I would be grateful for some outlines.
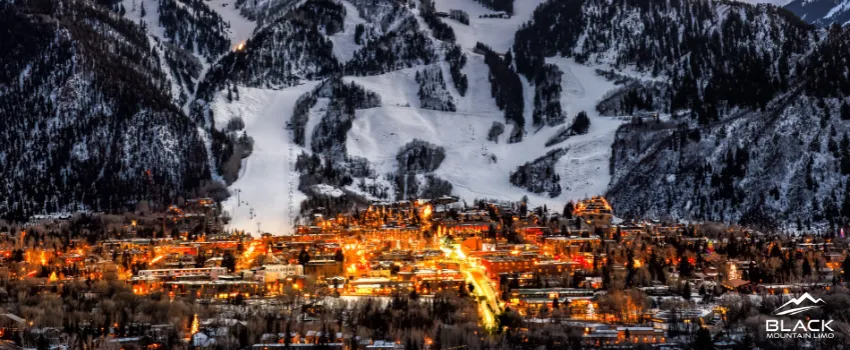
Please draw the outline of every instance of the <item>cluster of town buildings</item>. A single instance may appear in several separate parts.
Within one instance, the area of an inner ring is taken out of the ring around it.
[[[657,344],[669,342],[669,330],[696,325],[707,326],[723,318],[725,310],[715,304],[694,304],[687,309],[661,310],[654,301],[649,305],[628,305],[632,310],[627,313],[613,311],[598,302],[609,292],[606,279],[623,278],[631,271],[649,263],[645,255],[630,260],[606,255],[610,248],[642,244],[650,249],[662,249],[671,240],[707,248],[703,262],[689,261],[695,271],[680,279],[676,268],[688,257],[674,257],[665,263],[667,274],[673,280],[638,288],[649,297],[666,298],[680,294],[682,282],[695,291],[718,288],[746,293],[793,293],[814,288],[828,288],[847,251],[828,242],[801,241],[789,249],[818,252],[827,263],[816,267],[818,278],[807,283],[766,284],[744,278],[754,261],[727,259],[710,251],[714,245],[727,244],[730,238],[707,238],[696,225],[667,224],[656,221],[624,221],[616,218],[609,203],[602,197],[593,197],[567,206],[562,213],[544,208],[528,209],[525,203],[480,202],[471,207],[459,204],[456,198],[446,197],[440,199],[374,203],[364,210],[329,216],[318,211],[312,215],[310,225],[297,227],[297,234],[291,236],[223,234],[212,202],[204,199],[189,201],[182,207],[172,207],[155,219],[161,236],[139,237],[135,220],[127,225],[127,237],[80,245],[61,255],[45,250],[26,250],[23,260],[46,266],[61,259],[63,268],[49,268],[45,271],[24,271],[20,278],[47,274],[48,283],[80,275],[97,278],[112,272],[127,283],[136,294],[165,293],[173,297],[189,295],[206,302],[272,297],[304,291],[306,297],[316,299],[331,297],[378,297],[410,292],[426,297],[446,290],[456,290],[478,301],[484,325],[492,328],[494,316],[511,309],[529,318],[530,322],[549,322],[553,317],[584,330],[585,346],[605,346],[624,342]],[[276,336],[254,348],[276,348],[289,336],[289,344],[312,344],[309,334]],[[397,348],[397,343],[368,340],[364,348]],[[344,334],[332,335],[332,347],[344,348]],[[210,335],[199,331],[199,345],[209,341]]]

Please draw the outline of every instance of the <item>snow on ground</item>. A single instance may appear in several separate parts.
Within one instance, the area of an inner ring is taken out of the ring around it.
[[[503,113],[499,111],[485,86],[489,86],[486,67],[479,55],[470,55],[469,63],[464,70],[470,77],[471,94],[459,98],[457,113],[418,109],[417,85],[414,79],[416,68],[369,77],[347,77],[345,81],[353,81],[379,94],[382,99],[382,107],[358,111],[347,140],[347,147],[350,155],[367,157],[379,173],[391,172],[396,169],[395,153],[405,144],[416,138],[445,147],[447,157],[434,174],[454,184],[454,193],[469,202],[476,198],[487,198],[516,201],[527,194],[533,205],[561,206],[566,200],[604,193],[610,180],[608,165],[615,131],[622,121],[615,118],[598,117],[594,105],[615,85],[594,74],[594,68],[577,64],[571,60],[558,58],[549,60],[564,70],[564,91],[561,101],[570,121],[581,110],[587,111],[592,121],[589,134],[573,137],[559,145],[547,148],[544,143],[556,132],[558,128],[543,128],[534,135],[530,129],[526,139],[519,144],[506,144],[511,125],[496,143],[486,140],[486,134],[494,121],[504,122]],[[532,194],[509,183],[509,174],[525,163],[543,155],[553,147],[568,147],[570,152],[556,165],[561,175],[564,192],[557,198]],[[533,92],[527,95],[527,104],[531,103]]]
[[[330,185],[324,184],[313,185],[313,190],[328,196],[337,197],[341,197],[346,194],[340,189],[336,187]]]
[[[443,20],[454,29],[457,39],[457,43],[466,49],[472,49],[478,41],[488,45],[497,52],[504,53],[514,44],[514,34],[522,24],[530,20],[533,11],[546,0],[520,0],[514,2],[514,16],[508,19],[502,18],[479,18],[479,15],[491,14],[495,12],[484,7],[474,0],[435,0],[436,11],[447,12],[452,9],[458,9],[467,12],[470,18],[470,25],[466,25],[449,18]]]
[[[346,15],[344,21],[344,30],[329,37],[333,44],[333,50],[335,55],[340,62],[346,62],[353,58],[354,52],[362,46],[355,43],[354,36],[357,24],[362,24],[367,22],[359,16],[359,13],[356,7],[348,1],[342,1],[342,3],[346,11]]]
[[[221,15],[224,22],[229,24],[230,28],[228,33],[232,46],[235,46],[251,37],[256,24],[252,21],[241,16],[238,10],[233,6],[234,0],[208,0],[204,2],[211,9]],[[164,38],[164,28],[159,25],[158,0],[123,0],[121,4],[125,7],[125,18],[126,18],[136,23],[145,22],[149,33],[160,38]],[[145,9],[145,16],[141,17],[141,9],[143,5]]]
[[[752,4],[754,5],[763,3],[766,4],[770,4],[778,6],[784,6],[788,4],[794,0],[734,0],[736,1],[744,3]]]
[[[313,130],[318,126],[321,120],[325,113],[330,102],[330,98],[318,98],[315,105],[311,108],[309,114],[307,123],[305,126],[305,144],[308,148],[312,143]]]
[[[447,112],[419,109],[418,88],[414,75],[422,66],[375,76],[344,78],[379,94],[382,100],[381,107],[358,111],[346,143],[349,155],[366,157],[380,175],[396,169],[396,152],[405,144],[416,138],[446,147],[446,158],[434,174],[452,183],[455,194],[469,202],[476,198],[486,198],[515,201],[527,194],[533,206],[546,204],[556,209],[566,201],[604,193],[610,180],[609,170],[610,148],[621,119],[599,117],[594,106],[614,85],[595,74],[595,67],[580,65],[567,58],[551,58],[546,61],[558,65],[564,73],[561,101],[569,124],[578,112],[586,111],[592,121],[588,135],[574,136],[556,146],[546,147],[545,143],[559,129],[548,127],[533,131],[530,119],[533,92],[525,80],[528,127],[525,140],[517,144],[506,144],[512,126],[508,126],[497,144],[485,139],[493,121],[504,122],[503,112],[498,109],[490,93],[487,67],[481,55],[473,54],[470,50],[479,39],[502,53],[511,46],[515,29],[530,17],[530,13],[542,0],[517,2],[517,15],[510,19],[480,19],[478,15],[492,12],[471,0],[437,0],[437,8],[441,11],[458,8],[469,12],[472,25],[468,27],[447,18],[458,34],[459,41],[467,51],[468,62],[463,71],[468,77],[470,89],[465,97],[458,96],[449,75],[443,74],[459,111]],[[297,188],[297,173],[291,172],[296,156],[304,149],[291,143],[291,133],[284,129],[298,97],[315,87],[316,82],[278,91],[240,87],[240,100],[229,103],[221,93],[211,105],[217,125],[225,125],[229,119],[238,116],[245,121],[247,133],[254,138],[254,153],[245,160],[239,178],[230,188],[234,195],[223,204],[233,218],[229,228],[284,234],[291,233],[300,202],[306,198]],[[555,165],[561,176],[563,192],[558,198],[532,194],[509,183],[509,174],[525,163],[536,159],[555,147],[566,147],[570,151]],[[361,20],[348,2],[344,2],[347,11],[345,32],[334,35],[335,55],[346,60],[353,53],[353,28]],[[320,99],[312,110],[306,128],[307,144],[328,103],[327,99]],[[316,189],[331,194],[340,193],[340,189],[324,185]],[[356,186],[349,186],[349,190],[357,191]]]
[[[157,0],[123,0],[121,4],[123,5],[126,11],[124,17],[129,20],[138,23],[145,22],[148,33],[159,38],[164,38],[164,28],[159,25],[158,2]],[[145,16],[142,18],[142,7],[144,7]]]
[[[572,59],[555,57],[546,59],[547,63],[555,64],[563,71],[561,105],[568,118],[568,123],[581,111],[586,111],[592,123],[588,134],[571,137],[560,145],[569,149],[567,153],[557,164],[562,180],[563,196],[569,199],[577,199],[605,193],[610,182],[610,167],[611,148],[618,128],[623,122],[617,118],[599,116],[595,107],[605,94],[615,88],[614,84],[595,74],[596,67],[578,64]]]
[[[247,40],[251,37],[256,26],[255,22],[244,17],[240,14],[238,9],[235,8],[234,4],[237,0],[206,0],[206,4],[213,10],[217,12],[221,16],[225,23],[228,23],[230,27],[228,35],[231,40],[231,46],[235,46]]]
[[[223,205],[225,210],[231,214],[232,218],[229,228],[243,230],[250,232],[270,232],[274,234],[291,234],[293,230],[293,221],[298,215],[298,208],[306,196],[297,190],[298,176],[294,171],[294,162],[303,149],[291,141],[292,133],[284,127],[291,117],[295,102],[301,95],[313,89],[318,82],[313,82],[283,90],[274,90],[239,87],[240,100],[228,103],[224,93],[220,93],[211,104],[216,125],[226,125],[227,121],[235,117],[241,117],[245,123],[245,130],[254,140],[253,154],[243,161],[239,177],[230,187],[232,195]]]

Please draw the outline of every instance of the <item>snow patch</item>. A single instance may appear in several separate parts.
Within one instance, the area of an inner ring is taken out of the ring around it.
[[[244,17],[240,14],[238,9],[234,5],[236,0],[206,0],[206,4],[213,10],[217,12],[230,27],[228,33],[231,43],[234,47],[240,43],[249,39],[253,34],[256,24],[255,22]]]
[[[324,184],[313,185],[312,188],[313,190],[324,195],[339,198],[337,197],[341,197],[346,194],[340,189],[330,185]]]
[[[346,14],[343,25],[343,31],[335,34],[329,37],[333,44],[333,50],[335,55],[340,62],[346,62],[352,59],[355,52],[362,47],[355,42],[355,33],[357,25],[367,23],[364,19],[359,16],[357,8],[348,1],[340,1],[346,10]]]

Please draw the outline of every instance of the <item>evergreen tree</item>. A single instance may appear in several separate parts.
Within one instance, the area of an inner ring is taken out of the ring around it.
[[[292,338],[291,334],[292,332],[292,324],[291,320],[287,320],[287,321],[284,332],[284,337],[283,341],[284,347],[287,350],[291,348]]]
[[[586,134],[588,132],[590,125],[590,119],[585,111],[580,111],[576,116],[570,128],[575,134],[580,135]]]
[[[712,338],[711,334],[708,328],[703,327],[699,327],[695,338],[691,348],[695,350],[715,350],[714,342]]]
[[[298,256],[298,261],[302,266],[306,266],[306,265],[310,260],[311,258],[305,247],[303,247]]]
[[[574,204],[572,201],[568,201],[564,208],[563,214],[564,218],[568,219],[572,219],[573,218]]]
[[[363,35],[365,31],[365,25],[361,23],[360,23],[356,25],[355,30],[354,40],[357,45],[362,45],[363,41]]]

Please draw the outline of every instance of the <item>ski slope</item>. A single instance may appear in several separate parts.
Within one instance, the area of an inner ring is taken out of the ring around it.
[[[353,58],[355,51],[359,49],[361,45],[356,44],[354,36],[357,25],[367,23],[364,19],[360,17],[357,8],[349,2],[344,0],[340,2],[345,7],[346,13],[343,25],[344,30],[329,37],[333,44],[333,51],[335,55],[340,62],[347,62]]]
[[[580,111],[586,111],[591,119],[591,126],[588,134],[573,137],[558,145],[546,148],[545,143],[559,128],[544,128],[535,134],[529,129],[525,141],[515,144],[506,144],[508,131],[500,137],[498,143],[486,140],[487,132],[494,121],[504,122],[503,114],[496,106],[487,89],[470,89],[471,94],[465,97],[455,96],[458,107],[458,112],[446,112],[420,109],[417,94],[418,86],[414,79],[417,67],[377,76],[345,78],[379,94],[382,99],[382,107],[358,111],[346,144],[349,154],[368,158],[380,174],[396,170],[396,151],[415,138],[445,147],[446,158],[434,174],[452,183],[455,193],[470,203],[476,198],[484,198],[516,201],[527,195],[532,205],[562,206],[566,201],[604,193],[610,180],[609,169],[610,149],[621,120],[615,118],[599,117],[594,106],[614,85],[595,74],[594,67],[583,66],[569,59],[556,58],[549,60],[564,70],[562,104],[570,120]],[[548,151],[559,146],[570,149],[556,165],[561,177],[563,193],[556,198],[533,194],[510,184],[509,175],[521,165],[543,155]],[[470,59],[465,71],[470,79],[470,86],[490,86],[487,80],[487,68],[480,56],[469,53]],[[532,104],[533,90],[525,96],[528,107]],[[530,110],[526,116],[530,123]],[[356,186],[351,186],[350,190],[356,191]]]
[[[224,209],[231,214],[232,218],[229,228],[253,233],[260,232],[271,232],[275,234],[292,234],[293,221],[298,215],[300,204],[307,197],[297,190],[298,182],[298,174],[294,172],[294,162],[303,149],[292,142],[292,134],[290,130],[285,129],[286,123],[290,120],[296,100],[303,94],[313,89],[318,83],[316,81],[282,90],[259,89],[239,87],[241,99],[227,102],[225,93],[220,93],[210,106],[214,114],[216,125],[224,126],[230,118],[241,117],[245,123],[245,130],[254,140],[253,154],[243,161],[239,177],[230,187],[232,195],[223,205]]]

